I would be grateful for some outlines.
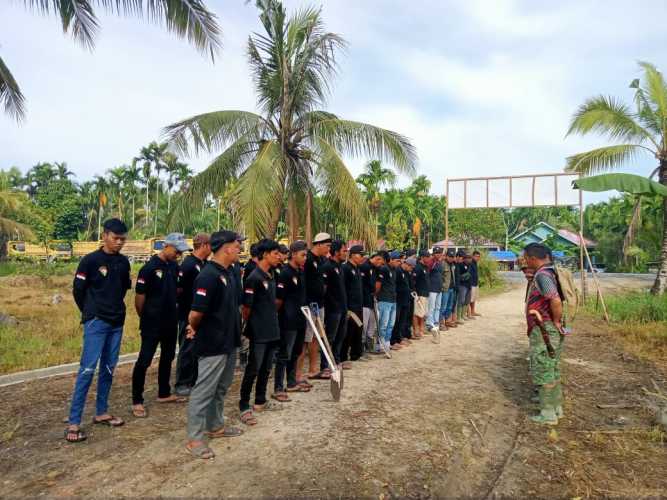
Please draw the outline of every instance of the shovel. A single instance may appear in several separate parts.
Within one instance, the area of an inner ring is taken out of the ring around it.
[[[328,364],[331,368],[330,391],[334,401],[339,402],[343,384],[342,371],[336,366],[333,354],[330,350],[328,340],[321,329],[321,322],[318,314],[317,327],[313,318],[311,309],[307,306],[302,306],[301,310],[305,317],[315,336],[326,359]]]

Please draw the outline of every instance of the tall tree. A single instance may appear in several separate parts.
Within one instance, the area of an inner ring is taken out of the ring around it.
[[[634,110],[613,97],[598,96],[587,100],[574,114],[567,135],[576,134],[585,135],[592,132],[605,135],[612,141],[621,143],[595,149],[568,157],[565,170],[586,175],[597,172],[619,168],[633,161],[638,155],[647,153],[657,160],[658,166],[649,175],[649,179],[657,175],[660,183],[667,186],[667,85],[661,73],[651,63],[641,62],[640,66],[643,71],[643,82],[636,78],[629,86],[635,90],[634,100],[636,105]],[[652,293],[663,294],[667,286],[667,196],[663,200],[663,237],[659,269],[652,289]]]
[[[131,15],[164,25],[168,30],[189,41],[213,60],[221,45],[219,40],[220,30],[216,20],[216,16],[207,9],[202,0],[23,0],[27,8],[48,15],[52,14],[59,18],[64,33],[68,33],[86,48],[92,50],[99,27],[99,20],[94,11],[97,6],[108,12],[121,15]],[[2,58],[0,56],[0,103],[7,114],[19,121],[25,117],[25,99],[17,82]]]
[[[396,133],[363,123],[344,120],[331,113],[317,110],[325,103],[337,69],[336,52],[347,44],[339,35],[325,31],[320,9],[304,8],[288,18],[286,10],[278,0],[256,0],[264,33],[250,35],[248,42],[248,55],[261,114],[242,111],[218,111],[195,116],[169,126],[165,131],[169,142],[186,155],[193,149],[195,153],[223,150],[210,166],[193,178],[182,199],[189,207],[201,206],[207,196],[216,197],[223,193],[230,180],[239,177],[235,194],[248,236],[255,238],[274,235],[285,206],[290,236],[294,239],[303,221],[307,240],[311,237],[312,198],[319,188],[330,203],[351,226],[355,234],[368,241],[374,240],[367,206],[342,156],[368,156],[391,162],[402,172],[413,173],[416,160],[415,149],[406,138]],[[305,214],[305,222],[299,217]]]

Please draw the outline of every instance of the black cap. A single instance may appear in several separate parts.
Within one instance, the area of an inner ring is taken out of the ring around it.
[[[430,253],[425,249],[421,249],[418,254],[419,259],[420,258],[425,257],[429,257],[430,255]]]
[[[299,251],[307,250],[307,244],[305,241],[301,240],[297,240],[290,245],[289,249],[291,253],[301,252]]]
[[[417,254],[417,253],[416,249],[410,248],[404,250],[404,253],[407,258],[411,257]]]
[[[364,249],[363,245],[352,245],[354,246],[350,247],[349,252],[350,255],[354,254],[365,255],[366,253]]]
[[[118,235],[127,234],[128,230],[127,226],[118,218],[112,218],[105,221],[103,225],[104,232],[112,232]]]
[[[212,251],[214,252],[221,248],[224,244],[231,243],[235,241],[239,241],[240,242],[245,241],[246,238],[233,231],[224,230],[215,232],[211,235],[210,242]]]
[[[457,256],[464,257],[466,256],[466,254],[465,250],[461,249],[457,252]]]
[[[454,249],[452,248],[447,250],[447,256],[450,257],[455,257],[456,255],[456,253]]]
[[[433,248],[433,254],[442,254],[444,251],[445,250],[441,247],[436,246],[436,247]]]

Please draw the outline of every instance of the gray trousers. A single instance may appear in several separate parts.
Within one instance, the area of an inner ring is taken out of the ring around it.
[[[198,377],[195,385],[191,390],[188,406],[188,419],[187,428],[188,438],[193,441],[204,441],[204,433],[218,430],[224,426],[224,398],[233,380],[237,354],[236,348],[230,355],[206,356],[198,359]]]

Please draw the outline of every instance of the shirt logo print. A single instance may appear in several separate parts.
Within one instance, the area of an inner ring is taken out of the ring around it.
[[[195,265],[196,270],[199,272],[201,271],[201,267],[197,264],[198,265]]]
[[[269,285],[268,281],[263,281],[262,283],[265,289],[267,290],[269,289]]]
[[[162,279],[163,273],[163,271],[158,269],[158,270],[155,271],[155,275],[160,279]]]
[[[220,276],[220,279],[225,286],[227,286],[227,281],[225,277],[224,276]]]
[[[100,266],[98,269],[98,270],[103,277],[106,277],[108,273],[108,268],[105,266]]]
[[[293,277],[292,280],[294,284],[294,285],[298,285],[298,279],[297,277]]]

